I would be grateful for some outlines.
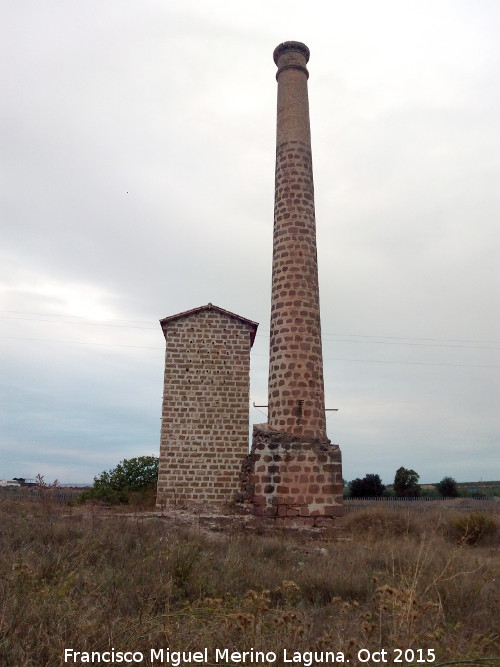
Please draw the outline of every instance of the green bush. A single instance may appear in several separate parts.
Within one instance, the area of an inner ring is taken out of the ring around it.
[[[401,466],[396,472],[393,486],[396,497],[417,497],[420,495],[421,489],[420,485],[418,484],[419,476],[413,469],[407,469]]]
[[[442,497],[457,497],[460,495],[459,493],[457,484],[454,478],[448,476],[443,478],[439,483],[435,485],[436,489]]]
[[[80,498],[81,502],[91,499],[98,500],[113,504],[128,503],[139,497],[151,496],[155,492],[157,483],[159,461],[157,456],[143,456],[122,461],[113,469],[103,472],[94,478],[93,488],[81,494]]]
[[[381,497],[385,489],[385,484],[384,486],[378,474],[366,474],[363,479],[357,478],[349,482],[348,486],[350,493],[350,497],[356,498],[359,497]]]
[[[462,515],[451,520],[451,528],[453,537],[460,544],[475,545],[482,541],[486,538],[494,535],[497,529],[495,520],[490,516],[484,513],[475,511],[467,514]]]

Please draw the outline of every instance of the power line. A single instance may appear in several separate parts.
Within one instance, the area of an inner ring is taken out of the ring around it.
[[[9,340],[16,340],[46,342],[63,343],[94,346],[118,347],[142,349],[159,350],[163,350],[163,347],[141,346],[134,345],[103,343],[96,342],[76,341],[52,339],[45,339],[25,337],[18,337],[0,336],[0,339]]]
[[[458,345],[442,343],[433,343],[403,342],[404,338],[401,338],[401,342],[397,341],[381,340],[372,340],[366,341],[358,340],[354,340],[347,338],[338,338],[334,340],[325,340],[323,337],[323,343],[334,343],[341,342],[359,344],[372,344],[395,345],[402,345],[432,348],[436,347],[457,349],[457,348],[474,350],[477,349],[500,350],[500,347],[495,347],[491,345]],[[258,337],[269,339],[268,335],[257,334]],[[383,338],[385,337],[371,336],[365,336],[365,338]],[[412,339],[415,340],[435,340],[433,339]],[[323,334],[323,336],[332,335],[337,335],[335,334]]]
[[[480,365],[466,364],[441,363],[425,362],[397,361],[357,359],[335,358],[326,358],[325,361],[342,361],[362,363],[392,364],[430,366],[446,366],[470,368],[500,368],[500,365],[488,365],[484,364]],[[92,342],[51,339],[45,339],[25,337],[18,337],[0,336],[0,339],[19,341],[27,341],[48,342],[94,346],[117,347],[126,348],[156,350],[163,350],[163,347],[146,346]],[[261,354],[253,354],[252,356],[266,357],[269,355]]]
[[[13,317],[0,315],[0,319],[21,320],[35,322],[46,322],[54,324],[67,324],[81,326],[81,325],[90,326],[102,326],[106,327],[129,328],[147,330],[153,331],[157,329],[160,330],[159,327],[144,327],[136,325],[111,324],[102,322],[75,322],[64,320],[53,320],[25,317]]]
[[[415,347],[425,347],[432,348],[437,347],[453,349],[468,349],[473,350],[477,349],[500,350],[492,345],[500,345],[499,341],[491,341],[453,339],[421,338],[413,337],[381,336],[357,334],[346,334],[340,338],[341,334],[323,333],[323,343],[340,342],[344,343],[357,344],[403,345]],[[158,325],[143,327],[136,324],[114,324],[107,322],[78,321],[43,319],[36,319],[32,317],[16,317],[0,315],[0,319],[9,319],[60,324],[110,327],[115,328],[123,328],[152,331],[159,330]],[[42,313],[31,313],[20,311],[1,311],[21,314],[42,315]],[[362,338],[376,338],[385,340],[353,340],[347,336]],[[116,319],[112,322],[134,322],[146,324],[149,322],[143,321],[120,320]],[[336,340],[324,340],[325,336],[335,336]],[[269,335],[257,334],[257,337],[269,339]],[[79,316],[72,316],[84,321],[91,319]],[[471,345],[471,343],[489,343],[489,345]],[[421,342],[408,342],[411,341],[436,341],[435,343]],[[448,343],[469,343],[465,345]],[[60,317],[59,314],[53,317]],[[47,313],[43,315],[51,315]]]
[[[81,320],[93,320],[85,316],[71,315],[59,313],[52,313],[27,311],[7,310],[1,310],[0,312],[7,313],[12,313],[22,315],[31,315],[36,317],[40,316],[59,317],[68,317],[75,318]],[[118,322],[124,322],[142,324],[153,324],[150,320],[146,321],[138,320],[127,320],[112,318],[107,321]],[[14,319],[23,319],[21,318],[11,318]],[[46,321],[52,321],[51,319]]]
[[[372,360],[368,359],[357,359],[335,358],[324,358],[324,361],[341,361],[365,363],[390,364],[433,366],[446,366],[472,368],[500,368],[500,365],[490,365],[484,364],[480,365],[470,364],[460,364],[441,362],[423,362],[401,361]],[[267,357],[269,355],[252,353],[253,357],[257,356],[262,357]]]
[[[453,345],[441,343],[431,344],[427,343],[407,342],[400,342],[384,340],[384,341],[379,340],[361,341],[345,339],[340,338],[333,341],[325,341],[328,342],[341,342],[365,344],[403,345],[432,348],[437,347],[471,349],[471,350],[478,349],[500,350],[500,347],[469,345]],[[427,340],[426,338],[421,340]]]
[[[323,340],[324,343],[341,342],[359,344],[408,345],[406,346],[428,347],[428,348],[435,347],[471,349],[482,349],[499,350],[500,347],[471,345],[452,345],[443,343],[439,343],[399,342],[405,340],[401,337],[382,337],[365,335],[364,338],[398,338],[398,341],[388,340],[371,340],[367,341],[353,340],[346,338],[338,338],[335,340]],[[136,325],[118,324],[112,324],[105,322],[87,322],[89,321],[75,322],[64,320],[35,319],[28,317],[13,317],[0,315],[0,319],[21,320],[35,322],[44,322],[54,324],[63,324],[76,325],[134,329],[152,331],[159,331],[159,327],[144,327]],[[268,335],[257,334],[261,338],[269,338]],[[324,336],[333,335],[337,336],[339,334],[324,334]],[[427,339],[423,338],[422,340],[439,340],[437,339]]]
[[[443,339],[437,338],[415,337],[388,336],[376,335],[350,334],[346,334],[324,333],[325,336],[338,336],[366,338],[397,339],[395,340],[421,340],[426,341],[447,342],[470,343],[485,343],[489,344],[500,345],[500,341],[469,340],[459,339]]]
[[[386,364],[418,365],[421,366],[446,366],[472,368],[500,368],[500,365],[483,365],[461,364],[438,362],[422,362],[400,361],[371,360],[365,359],[328,358],[327,358],[323,361],[341,361],[365,363]]]
[[[426,347],[463,347],[466,349],[500,349],[495,347],[485,347],[481,346],[477,348],[471,345],[448,345],[448,343],[485,343],[489,345],[500,345],[500,341],[467,340],[461,339],[445,339],[429,338],[409,337],[387,336],[351,334],[339,334],[322,332],[322,338],[329,336],[334,336],[337,340],[327,341],[323,340],[323,342],[341,342],[364,343],[365,341],[350,340],[348,337],[355,338],[369,338],[386,339],[388,340],[366,341],[368,343],[414,345],[418,345]],[[423,343],[401,342],[387,342],[391,340],[404,341],[442,341],[442,344],[435,344],[437,345]],[[257,334],[257,337],[269,338],[269,334]]]
[[[330,332],[326,332],[322,331],[322,336],[332,336],[346,338],[348,337],[353,338],[374,338],[383,339],[406,340],[419,340],[423,341],[446,342],[469,343],[482,343],[496,345],[500,345],[500,341],[480,340],[456,339],[450,339],[407,336],[392,336],[361,334],[341,334]],[[256,335],[258,336],[268,337],[270,330],[259,327],[259,332],[266,332],[266,336],[261,333]]]
[[[500,345],[500,341],[496,340],[469,340],[461,338],[426,338],[418,336],[382,336],[371,334],[342,334],[322,331],[322,336],[339,336],[343,338],[382,338],[394,340],[419,340],[439,342],[458,343],[485,343],[489,345]],[[92,318],[81,315],[69,315],[66,313],[42,313],[30,311],[18,310],[0,310],[1,313],[13,313],[17,315],[28,315],[54,317],[71,317],[80,320],[92,320]],[[157,320],[127,320],[111,318],[107,322],[124,322],[138,324],[148,324],[155,327],[159,326]],[[259,327],[259,331],[264,331],[268,334],[269,330]],[[10,318],[13,319],[24,319],[22,318]],[[45,320],[51,322],[56,320]],[[102,323],[104,327],[107,323]],[[263,334],[257,334],[259,337]]]

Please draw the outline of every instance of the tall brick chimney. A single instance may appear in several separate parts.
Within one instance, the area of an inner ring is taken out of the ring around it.
[[[326,434],[314,201],[307,85],[309,49],[301,42],[289,41],[281,44],[274,50],[274,60],[277,65],[278,94],[271,322],[268,423],[254,425],[251,451],[243,467],[241,477],[243,499],[251,505],[254,515],[267,524],[298,529],[326,529],[335,532],[340,529],[343,515],[342,461],[340,447],[327,439]]]
[[[326,429],[317,260],[313,178],[307,80],[309,75],[306,66],[309,59],[309,48],[300,42],[288,41],[278,45],[273,54],[277,69],[278,89],[274,222],[269,383],[268,388],[269,428],[292,434],[326,440]]]

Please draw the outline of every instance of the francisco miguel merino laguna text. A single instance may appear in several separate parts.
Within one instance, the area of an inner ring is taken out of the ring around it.
[[[187,664],[193,663],[256,664],[273,663],[277,661],[278,655],[272,651],[259,651],[252,649],[243,652],[216,648],[214,653],[210,654],[206,647],[201,651],[172,651],[168,649],[149,649],[149,665],[161,663],[176,667]],[[435,662],[436,657],[434,648],[381,649],[374,651],[363,648],[358,650],[357,657],[361,663],[366,663],[370,660],[374,663],[430,663]],[[117,651],[113,648],[108,651],[101,652],[97,651],[76,651],[71,648],[64,651],[64,662],[76,664],[93,663],[107,663],[111,665],[126,663],[143,663],[148,654],[140,651]],[[319,663],[331,664],[349,662],[345,657],[343,652],[327,651],[290,651],[283,648],[282,657],[283,662],[310,667],[314,664]]]
[[[113,648],[108,651],[79,651],[69,648],[64,651],[64,663],[81,664],[101,663],[116,664],[146,663],[153,664],[163,663],[175,667],[179,667],[183,664],[217,662],[226,663],[258,664],[273,663],[277,661],[279,655],[272,651],[259,651],[252,649],[248,651],[232,651],[228,649],[216,649],[211,656],[207,647],[200,651],[172,651],[168,649],[150,649],[149,654],[138,651],[117,651]],[[288,651],[284,649],[282,653],[283,662],[298,664],[308,667],[318,662],[330,663],[345,662],[344,653],[332,651]]]

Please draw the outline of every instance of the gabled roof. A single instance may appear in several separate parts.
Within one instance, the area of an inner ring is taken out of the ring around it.
[[[164,331],[170,322],[193,315],[200,312],[213,310],[229,317],[237,320],[249,326],[251,338],[251,345],[253,345],[254,340],[258,326],[258,323],[226,310],[212,304],[211,302],[206,305],[192,309],[161,319],[160,322],[161,326]]]

